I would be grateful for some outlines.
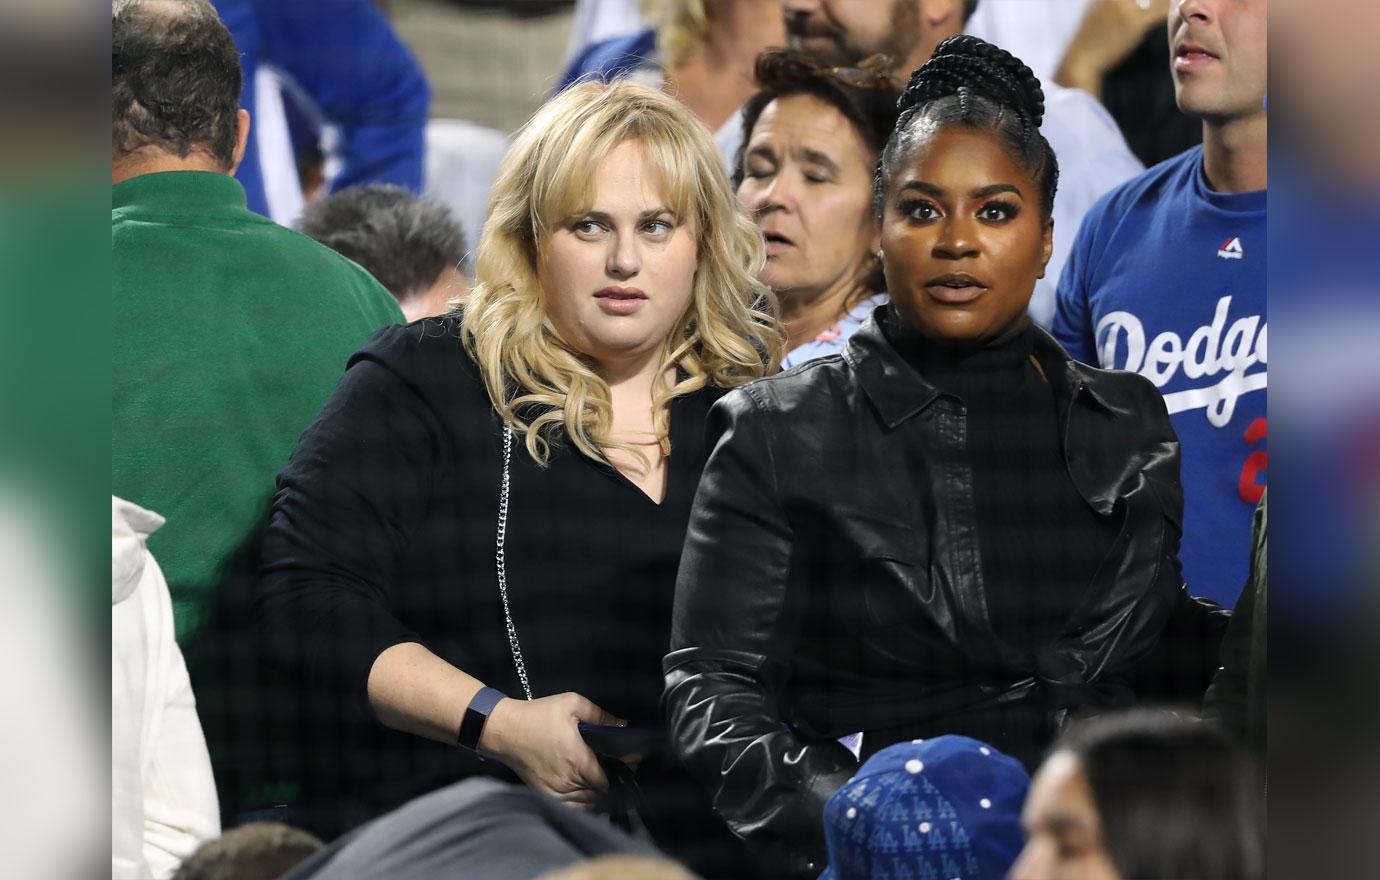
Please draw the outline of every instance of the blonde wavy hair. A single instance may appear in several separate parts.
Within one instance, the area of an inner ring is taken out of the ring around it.
[[[641,6],[644,17],[655,28],[658,47],[666,60],[668,69],[678,67],[706,38],[709,32],[709,14],[704,0],[643,0]]]
[[[690,302],[664,343],[653,397],[656,438],[664,454],[669,454],[669,401],[708,385],[732,388],[776,370],[783,342],[774,294],[756,278],[765,262],[764,240],[755,224],[742,212],[732,194],[722,160],[706,127],[678,101],[646,86],[619,80],[610,84],[587,82],[575,85],[546,103],[523,127],[499,167],[477,251],[474,286],[463,303],[462,340],[478,367],[495,410],[523,441],[536,463],[546,466],[553,446],[565,438],[587,457],[604,461],[603,449],[619,449],[647,460],[638,449],[611,440],[612,406],[609,387],[597,373],[591,359],[567,345],[549,319],[535,269],[552,232],[562,221],[591,207],[596,174],[605,157],[623,142],[638,141],[661,184],[668,207],[678,216],[698,219],[698,260]],[[674,366],[676,379],[672,385],[663,377]]]

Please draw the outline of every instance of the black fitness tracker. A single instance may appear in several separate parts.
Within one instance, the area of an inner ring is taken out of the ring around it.
[[[477,752],[479,740],[487,719],[498,702],[507,696],[501,692],[486,685],[477,692],[468,705],[461,723],[457,738],[458,746]]]

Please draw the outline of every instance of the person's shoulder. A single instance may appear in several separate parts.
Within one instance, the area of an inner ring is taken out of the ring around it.
[[[373,333],[360,348],[355,358],[368,357],[388,365],[411,362],[420,359],[462,360],[469,365],[470,360],[463,347],[461,330],[462,316],[458,311],[439,316],[422,318],[409,323],[385,326]]]
[[[1162,161],[1122,184],[1108,194],[1111,201],[1125,205],[1141,202],[1159,203],[1168,190],[1181,188],[1191,184],[1192,176],[1202,159],[1202,146],[1195,146],[1181,154]]]
[[[1049,84],[1044,86],[1045,100],[1045,123],[1042,128],[1052,125],[1062,129],[1068,129],[1085,136],[1091,132],[1103,133],[1116,136],[1117,140],[1124,142],[1118,125],[1102,103],[1086,91]]]
[[[1172,434],[1167,409],[1162,392],[1146,377],[1138,373],[1122,369],[1105,368],[1070,359],[1071,368],[1085,386],[1102,405],[1113,412],[1127,414],[1144,422],[1160,422]]]
[[[264,222],[259,231],[267,243],[289,260],[299,275],[312,279],[314,288],[349,298],[353,305],[372,322],[402,323],[402,313],[396,299],[363,266],[299,231],[282,226],[270,220],[253,215]]]
[[[350,359],[349,368],[367,361],[382,367],[426,396],[443,388],[471,391],[482,386],[478,371],[462,342],[461,313],[453,312],[441,316],[424,318],[405,324],[385,326],[373,333]]]
[[[799,408],[802,404],[833,399],[827,392],[851,381],[852,368],[840,352],[812,359],[784,371],[749,382],[726,394],[721,405],[735,410],[750,409],[765,413],[782,413]]]
[[[589,45],[571,62],[561,80],[561,89],[587,79],[606,80],[611,79],[649,60],[654,55],[656,43],[654,29],[649,29],[614,37]]]
[[[1144,171],[1144,166],[1131,150],[1119,126],[1100,101],[1083,90],[1059,87],[1052,84],[1046,87],[1045,120],[1041,128],[1070,174],[1091,175],[1094,180],[1105,181],[1108,187]]]
[[[371,287],[378,283],[362,266],[298,230],[283,226],[265,217],[246,211],[251,217],[250,221],[257,227],[255,231],[276,248],[291,254],[293,259],[301,262],[304,269],[327,273],[334,279]]]
[[[1157,164],[1113,188],[1099,198],[1089,211],[1090,222],[1096,222],[1105,218],[1119,221],[1137,214],[1154,211],[1166,205],[1168,196],[1191,183],[1193,171],[1201,160],[1201,147],[1199,146]]]

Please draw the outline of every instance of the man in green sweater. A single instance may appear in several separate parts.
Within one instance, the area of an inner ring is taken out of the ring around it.
[[[342,374],[348,358],[375,329],[403,319],[395,300],[359,266],[305,236],[247,211],[245,193],[232,174],[245,152],[250,117],[239,105],[242,74],[232,37],[206,0],[116,0],[112,18],[113,155],[112,166],[113,349],[112,492],[166,517],[167,523],[148,543],[165,572],[172,597],[177,638],[188,658],[219,777],[238,746],[249,746],[255,732],[241,728],[217,754],[215,714],[234,720],[253,700],[266,701],[252,652],[247,610],[258,541],[274,489],[274,478]]]
[[[207,592],[215,588],[220,569],[258,525],[268,509],[276,474],[338,380],[349,357],[375,329],[403,319],[394,299],[359,266],[305,236],[248,211],[242,186],[231,176],[246,148],[249,114],[238,107],[241,73],[231,36],[208,3],[145,2],[117,5],[113,23],[113,191],[112,230],[114,301],[113,479],[115,492],[167,518],[167,525],[149,542],[171,585],[179,641],[195,638]]]

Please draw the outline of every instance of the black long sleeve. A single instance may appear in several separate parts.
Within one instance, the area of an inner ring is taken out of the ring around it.
[[[294,735],[311,746],[301,768],[304,799],[337,817],[320,815],[314,829],[333,834],[432,788],[472,775],[511,776],[502,765],[440,743],[386,728],[367,709],[367,676],[378,654],[395,643],[417,641],[447,662],[515,698],[523,695],[509,643],[494,561],[504,434],[475,366],[461,346],[458,315],[381,330],[352,358],[344,377],[280,475],[256,588],[256,615],[264,659],[292,677],[303,712],[312,716]],[[704,424],[709,407],[723,392],[707,387],[671,401],[671,452],[666,497],[658,505],[607,463],[586,458],[565,444],[556,447],[546,468],[536,464],[518,441],[513,448],[506,541],[509,606],[535,696],[573,691],[635,725],[660,725],[661,661],[668,645],[675,577],[693,494],[705,459]],[[664,805],[669,815],[646,817],[650,827],[692,829],[712,818],[680,769],[648,762],[638,772],[651,801]],[[667,795],[683,782],[687,797]],[[686,840],[707,836],[683,829]]]
[[[733,830],[785,876],[814,876],[825,864],[822,817],[825,801],[856,771],[856,761],[846,748],[831,739],[805,740],[784,723],[786,678],[800,636],[806,591],[789,582],[794,538],[781,507],[772,452],[777,444],[747,388],[726,396],[711,412],[709,432],[714,448],[701,479],[678,579],[670,655],[665,659],[666,689],[664,698],[673,742],[690,771],[703,780],[714,780],[713,805]]]
[[[390,595],[421,518],[426,515],[444,429],[424,399],[367,349],[356,357],[282,474],[263,548],[264,561],[256,587],[256,615],[265,659],[311,687],[340,688],[367,713],[366,683],[373,662],[388,646],[425,640],[390,611]]]

